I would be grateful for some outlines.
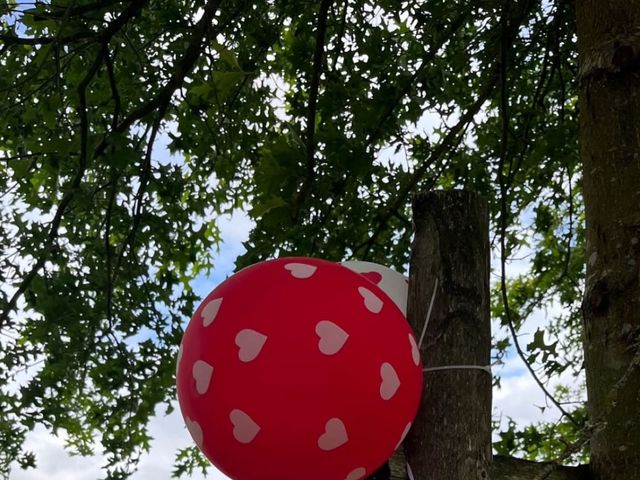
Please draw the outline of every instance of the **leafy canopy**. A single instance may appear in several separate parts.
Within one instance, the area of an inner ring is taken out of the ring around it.
[[[521,351],[544,379],[580,365],[578,293],[582,276],[582,215],[577,148],[575,27],[570,2],[481,0],[473,2],[453,0],[409,1],[385,0],[308,1],[58,0],[27,2],[1,0],[0,5],[0,186],[2,204],[0,230],[0,464],[7,475],[9,462],[32,467],[37,459],[21,447],[26,433],[37,425],[67,433],[69,451],[85,455],[97,448],[105,452],[108,478],[127,478],[150,443],[146,425],[158,407],[172,410],[174,359],[184,323],[197,302],[189,283],[195,276],[211,271],[213,253],[221,241],[216,218],[237,208],[247,209],[255,224],[238,267],[276,255],[313,255],[335,260],[354,257],[404,268],[409,257],[411,230],[409,203],[412,192],[434,188],[467,188],[484,194],[491,202],[495,247],[501,245],[505,261],[527,255],[529,270],[507,282],[508,310],[497,286],[494,298],[494,316],[517,330],[532,313],[555,302],[562,312]],[[509,433],[497,446],[501,453],[530,452],[537,458],[552,455],[559,441],[576,435],[574,423],[565,428],[536,430],[554,438],[543,441],[529,430]],[[176,475],[202,466],[202,460],[183,450],[178,457]],[[496,356],[504,355],[512,340],[501,331],[496,338]],[[181,159],[168,159],[165,150]]]

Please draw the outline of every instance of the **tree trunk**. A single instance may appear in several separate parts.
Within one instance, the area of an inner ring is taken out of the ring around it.
[[[584,340],[589,412],[595,430],[591,443],[592,470],[595,480],[640,480],[640,371],[638,367],[640,334],[640,104],[640,0],[577,0],[576,5],[580,67],[581,154],[584,170],[584,196],[586,216],[587,266],[584,303],[585,336]]]
[[[438,284],[432,311],[421,352],[426,368],[459,365],[487,366],[490,362],[491,341],[488,297],[489,287],[488,211],[486,202],[475,194],[461,191],[440,191],[416,195],[413,203],[415,232],[410,265],[411,277],[409,286],[408,319],[418,334],[422,331],[436,280]],[[416,480],[488,480],[491,459],[491,377],[486,371],[467,369],[450,369],[426,372],[420,411],[405,444],[407,459]]]

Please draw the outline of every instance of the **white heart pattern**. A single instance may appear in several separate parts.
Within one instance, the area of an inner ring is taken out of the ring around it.
[[[377,314],[382,310],[383,305],[383,301],[379,298],[370,290],[364,287],[358,287],[358,291],[364,300],[365,307],[371,312]]]
[[[410,332],[408,335],[411,348],[412,359],[416,366],[418,366],[420,361],[420,353],[419,348],[414,337]]]
[[[196,391],[202,395],[206,393],[209,387],[214,367],[206,362],[201,360],[197,360],[194,364],[192,368],[192,374],[194,379],[196,383]]]
[[[319,321],[314,330],[320,339],[318,345],[320,352],[326,355],[333,355],[340,351],[349,337],[349,334],[340,327],[334,323],[329,321]]]
[[[356,469],[349,473],[345,479],[346,480],[359,480],[363,478],[366,474],[366,469],[361,467]]]
[[[218,298],[210,301],[202,310],[201,315],[203,322],[203,326],[207,327],[213,322],[216,317],[218,313],[223,300],[223,298]]]
[[[318,444],[319,448],[325,451],[333,450],[343,445],[348,442],[348,437],[345,425],[339,418],[332,418],[326,422],[325,431],[318,439]]]
[[[283,267],[290,272],[293,277],[300,279],[305,279],[309,278],[316,272],[317,268],[316,266],[300,263],[288,263]]]
[[[203,444],[203,434],[202,430],[200,426],[196,421],[192,421],[189,417],[185,417],[186,426],[193,439],[198,446],[198,447],[202,448]]]
[[[232,424],[234,426],[233,433],[234,438],[240,443],[247,444],[254,440],[254,439],[259,432],[261,428],[249,415],[242,411],[234,408],[230,413],[229,417]]]
[[[268,337],[252,329],[243,329],[235,336],[235,344],[239,347],[238,356],[242,362],[251,362],[259,355]]]
[[[407,279],[404,275],[388,267],[374,263],[362,261],[345,261],[341,265],[363,276],[376,285],[386,296],[380,297],[386,302],[389,300],[395,304],[406,318],[407,299],[408,291]]]
[[[400,385],[400,381],[398,376],[395,370],[391,364],[386,362],[382,364],[380,371],[381,379],[380,391],[380,395],[383,400],[389,400],[394,396],[398,389]]]

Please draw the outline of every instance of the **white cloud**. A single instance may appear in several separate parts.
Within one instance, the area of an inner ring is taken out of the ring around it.
[[[501,378],[501,389],[494,389],[493,396],[493,410],[494,418],[500,418],[503,425],[506,424],[507,419],[512,418],[518,425],[526,425],[543,421],[555,421],[561,417],[561,413],[546,396],[533,379],[528,371],[524,371],[520,374]],[[580,377],[575,378],[570,372],[550,379],[546,387],[552,395],[556,386],[561,384],[577,390],[584,380]],[[515,359],[507,363],[505,367],[510,368],[510,363],[516,361]]]
[[[35,452],[37,456],[37,469],[23,470],[15,466],[11,473],[11,480],[77,480],[96,479],[104,476],[104,472],[101,468],[105,459],[98,455],[88,457],[70,456],[64,449],[64,436],[59,437],[53,436],[42,427],[38,427],[28,435],[25,448]],[[153,438],[150,453],[141,459],[138,470],[131,476],[131,480],[154,480],[170,478],[176,451],[180,448],[194,445],[186,429],[178,408],[170,416],[160,416],[153,418],[149,426],[150,434]],[[211,466],[206,479],[211,480],[224,480],[228,478]],[[197,473],[190,477],[193,480],[205,480],[203,474]]]
[[[29,434],[25,443],[25,448],[36,453],[37,457],[37,469],[22,470],[17,466],[13,467],[10,478],[14,480],[71,480],[93,478],[99,478],[101,474],[100,467],[101,459],[94,457],[81,457],[68,455],[64,450],[64,439],[52,435],[42,427],[38,427]]]

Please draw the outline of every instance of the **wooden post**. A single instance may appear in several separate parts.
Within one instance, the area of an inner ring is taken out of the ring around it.
[[[489,309],[489,255],[487,202],[477,195],[464,191],[439,191],[419,194],[413,200],[415,232],[410,264],[408,318],[418,336],[422,331],[436,283],[437,288],[430,318],[421,350],[425,368],[461,365],[486,366],[490,364],[491,339]],[[406,456],[415,480],[489,480],[491,456],[491,375],[486,371],[474,369],[448,369],[426,372],[420,411],[405,443]]]

